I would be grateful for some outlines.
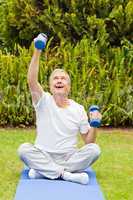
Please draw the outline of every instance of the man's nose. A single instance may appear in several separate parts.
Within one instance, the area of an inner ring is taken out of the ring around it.
[[[57,82],[60,83],[63,81],[60,79],[59,78]]]

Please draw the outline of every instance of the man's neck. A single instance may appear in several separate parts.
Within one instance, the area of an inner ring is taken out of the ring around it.
[[[53,97],[57,105],[58,106],[64,108],[70,105],[69,101],[68,96],[67,96],[63,94],[54,94]]]

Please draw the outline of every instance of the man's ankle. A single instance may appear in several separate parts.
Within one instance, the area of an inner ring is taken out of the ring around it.
[[[84,184],[84,185],[89,183],[89,177],[87,173],[73,173],[65,171],[64,172],[62,176],[63,179],[67,181],[76,182],[77,183]]]
[[[34,179],[43,178],[43,175],[42,175],[37,171],[33,169],[30,169],[28,175],[30,179]]]

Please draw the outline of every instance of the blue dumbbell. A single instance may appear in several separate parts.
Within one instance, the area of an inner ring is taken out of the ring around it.
[[[97,128],[100,127],[101,123],[101,120],[99,119],[90,119],[90,126],[93,127]],[[89,108],[89,112],[97,112],[98,110],[98,113],[100,109],[99,108],[97,105],[93,105]]]
[[[46,34],[42,33],[40,33],[34,40],[35,49],[36,48],[40,50],[43,50],[45,48],[47,40],[48,39]]]

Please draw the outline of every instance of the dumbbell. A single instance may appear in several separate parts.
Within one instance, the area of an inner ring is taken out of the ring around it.
[[[48,39],[46,34],[42,33],[40,33],[34,40],[34,44],[36,49],[43,50],[45,48],[47,40]]]
[[[99,119],[90,119],[90,123],[89,121],[91,127],[95,127],[96,128],[100,127],[101,123],[101,120]],[[99,108],[97,105],[93,105],[89,108],[89,112],[97,112],[98,110],[98,113],[100,109]]]

